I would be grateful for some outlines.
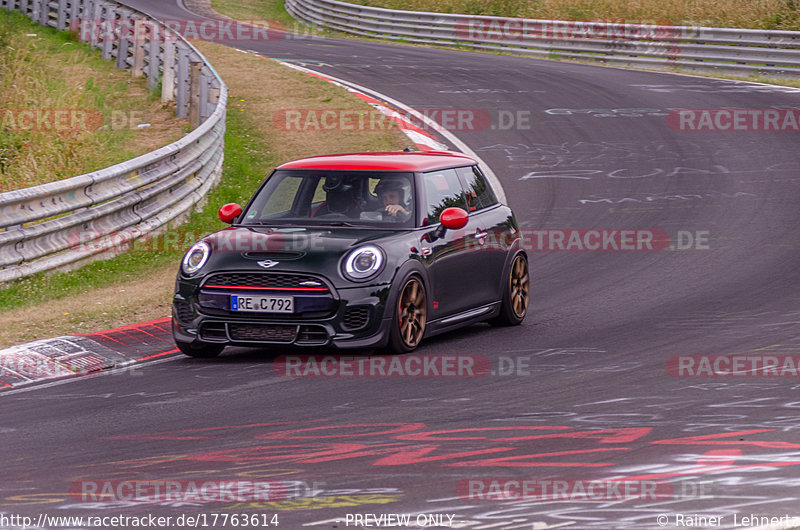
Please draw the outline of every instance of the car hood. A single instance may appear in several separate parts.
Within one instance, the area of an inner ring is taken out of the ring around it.
[[[212,234],[203,239],[212,249],[208,264],[204,268],[208,271],[243,270],[303,272],[325,276],[338,286],[354,285],[340,277],[339,271],[341,259],[351,250],[364,244],[375,244],[389,254],[392,242],[403,237],[402,231],[341,227],[231,227]]]

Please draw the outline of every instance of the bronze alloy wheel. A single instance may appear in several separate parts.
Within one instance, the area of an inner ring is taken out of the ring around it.
[[[511,308],[517,318],[522,319],[526,314],[529,301],[529,276],[528,272],[527,261],[522,255],[518,255],[515,259],[512,265],[509,277],[509,289]]]
[[[400,338],[406,348],[411,349],[415,348],[421,341],[425,330],[427,312],[425,290],[419,279],[411,278],[406,282],[398,299],[397,313]]]

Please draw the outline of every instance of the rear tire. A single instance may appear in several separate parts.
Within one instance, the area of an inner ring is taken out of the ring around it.
[[[509,326],[521,324],[527,313],[530,297],[530,285],[527,260],[524,254],[518,254],[514,259],[510,268],[508,278],[505,284],[500,314],[489,322],[490,324],[500,326]]]
[[[218,356],[224,348],[224,345],[217,344],[189,343],[175,340],[175,343],[179,350],[185,355],[196,358],[212,358]]]
[[[398,294],[395,304],[393,321],[391,327],[389,342],[389,350],[393,353],[406,353],[414,350],[422,340],[425,331],[427,315],[427,300],[424,286],[418,276],[412,276],[406,279]]]

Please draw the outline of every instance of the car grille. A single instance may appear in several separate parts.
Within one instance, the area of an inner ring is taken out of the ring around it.
[[[210,342],[227,342],[230,335],[230,340],[248,342],[294,343],[298,345],[323,345],[328,343],[329,337],[324,327],[315,325],[261,324],[242,324],[215,322],[209,322],[202,325],[199,332],[201,339]]]
[[[265,324],[228,324],[228,331],[231,339],[239,341],[262,341],[293,342],[297,333],[297,325]]]
[[[342,322],[342,326],[347,329],[354,330],[364,327],[368,323],[369,315],[369,309],[366,307],[355,307],[346,309]]]
[[[186,302],[180,301],[175,301],[173,305],[173,315],[177,318],[178,322],[185,325],[191,323],[194,317],[190,304]]]
[[[277,273],[218,273],[210,276],[205,282],[204,286],[219,285],[237,287],[262,287],[285,288],[289,289],[294,288],[302,288],[313,287],[326,288],[325,284],[320,280],[310,275]],[[303,285],[303,282],[314,283],[311,285]]]

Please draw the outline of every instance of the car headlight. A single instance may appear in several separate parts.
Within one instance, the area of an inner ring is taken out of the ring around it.
[[[196,273],[204,266],[207,261],[211,251],[210,246],[206,243],[201,241],[194,244],[185,255],[182,261],[182,270],[187,275],[192,275]]]
[[[351,252],[347,257],[344,264],[344,273],[347,278],[356,281],[366,280],[379,272],[383,266],[384,258],[383,252],[379,247],[369,245],[361,247]]]

